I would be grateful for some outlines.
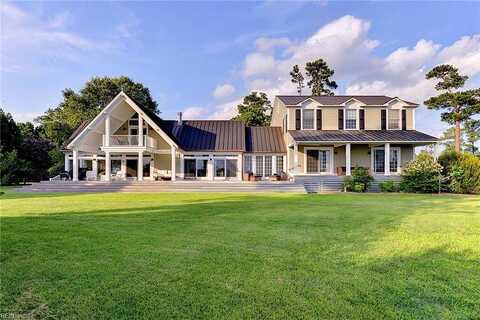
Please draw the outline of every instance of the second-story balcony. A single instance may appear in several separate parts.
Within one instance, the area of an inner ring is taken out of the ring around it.
[[[144,135],[143,140],[141,144],[139,142],[139,135],[110,135],[109,139],[109,143],[106,143],[106,135],[103,135],[103,147],[138,147],[144,147],[154,149],[156,149],[157,145],[157,141],[153,138],[149,136]]]

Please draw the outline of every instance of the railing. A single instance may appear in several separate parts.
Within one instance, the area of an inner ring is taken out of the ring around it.
[[[139,147],[139,135],[111,135],[109,141],[109,146],[116,147],[120,146],[121,147]],[[153,137],[143,135],[143,146],[150,148],[154,148],[155,149],[157,145],[157,142]],[[103,135],[103,146],[107,145],[106,144],[106,137],[107,136]]]

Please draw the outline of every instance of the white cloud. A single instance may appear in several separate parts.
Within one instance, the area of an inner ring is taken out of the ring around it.
[[[13,111],[12,113],[11,111],[12,116],[17,123],[20,122],[33,122],[34,119],[42,115],[42,113],[40,112],[17,112]]]
[[[237,108],[236,108],[238,104],[241,104],[243,99],[237,99],[219,105],[215,107],[213,113],[207,118],[212,119],[230,119],[236,115],[237,113]]]
[[[263,53],[252,53],[247,56],[245,60],[245,64],[243,74],[247,77],[260,74],[269,73],[275,71],[275,67],[276,63],[274,58],[272,55]]]
[[[285,47],[289,45],[290,45],[290,40],[285,37],[279,38],[261,37],[255,40],[255,42],[257,50],[262,51],[267,51],[276,47]]]
[[[235,92],[235,87],[229,84],[224,84],[222,85],[217,85],[213,92],[213,96],[216,98],[223,98],[229,96]]]
[[[203,117],[208,113],[208,109],[207,108],[199,107],[188,107],[190,108],[186,108],[183,112],[183,119],[189,120],[198,119],[199,119]]]

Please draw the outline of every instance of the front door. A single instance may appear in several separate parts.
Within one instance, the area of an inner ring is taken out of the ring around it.
[[[321,149],[306,149],[306,172],[312,174],[327,174],[331,173],[332,154],[331,150]]]

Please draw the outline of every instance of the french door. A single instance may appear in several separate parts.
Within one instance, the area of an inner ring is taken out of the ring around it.
[[[332,172],[332,154],[331,150],[323,149],[306,149],[306,173],[313,174],[328,174]]]

